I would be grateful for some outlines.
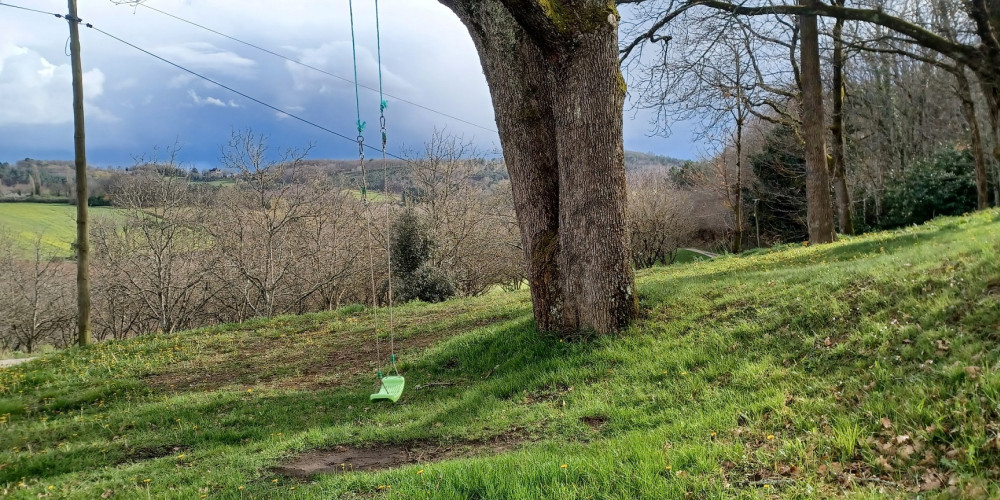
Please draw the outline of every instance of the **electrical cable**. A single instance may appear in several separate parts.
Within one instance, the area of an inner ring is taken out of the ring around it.
[[[40,10],[2,2],[0,2],[0,6],[10,7],[21,10],[43,14],[50,15],[55,17],[62,18],[63,16],[57,13]]]
[[[94,26],[89,26],[94,30],[112,39],[137,50],[185,72],[209,82],[267,108],[350,142],[357,143],[356,139],[340,133],[263,101],[183,66],[136,45]],[[410,160],[388,152],[389,157],[411,163]],[[363,145],[374,152],[380,150],[369,145]]]

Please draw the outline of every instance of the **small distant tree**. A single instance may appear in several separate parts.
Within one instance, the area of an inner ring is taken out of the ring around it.
[[[48,254],[40,234],[35,238],[29,259],[18,258],[15,247],[6,244],[0,251],[0,321],[0,340],[5,348],[30,352],[47,343],[62,347],[73,341],[75,329],[75,295],[73,273],[73,266]]]
[[[895,227],[913,224],[919,224],[938,216],[951,215],[958,215],[975,210],[977,206],[977,188],[974,167],[975,161],[970,151],[965,149],[946,148],[926,160],[916,162],[907,172],[905,179],[895,182],[887,189],[884,200],[888,213],[883,222],[883,227]]]
[[[211,270],[215,268],[215,254],[208,249],[205,243],[207,236],[199,231],[203,211],[193,209],[187,181],[183,178],[162,176],[151,170],[140,170],[135,174],[125,177],[112,194],[115,204],[123,209],[124,221],[118,225],[102,224],[93,229],[93,243],[95,250],[95,274],[99,275],[105,292],[119,291],[125,295],[122,299],[137,306],[155,329],[167,333],[191,327],[201,322],[205,307],[213,297],[215,288],[210,282]],[[112,336],[118,336],[117,328],[112,327]]]
[[[667,175],[651,173],[635,175],[629,177],[628,206],[628,223],[631,242],[633,264],[638,268],[650,267],[657,264],[673,264],[679,248],[690,240],[697,225],[698,212],[691,202],[690,192],[676,188]]]
[[[400,302],[406,302],[417,299],[427,302],[439,302],[455,295],[455,286],[444,272],[428,263],[434,244],[426,229],[413,209],[408,209],[401,214],[394,225],[391,249],[394,276],[397,284],[394,291],[394,299]]]
[[[239,291],[238,296],[229,301],[234,314],[231,319],[240,320],[253,316],[270,316],[287,311],[297,304],[299,297],[291,283],[294,279],[296,266],[306,257],[305,253],[318,250],[297,245],[297,236],[303,228],[321,215],[322,207],[318,204],[325,186],[313,182],[304,175],[304,159],[310,149],[287,149],[275,155],[269,147],[265,136],[247,130],[233,133],[229,142],[223,149],[222,162],[224,166],[237,172],[235,188],[221,192],[214,202],[214,210],[204,226],[214,240],[222,262],[219,278],[225,281],[230,292]]]
[[[755,180],[750,189],[749,198],[755,200],[755,226],[759,227],[760,237],[763,245],[785,242],[802,241],[808,238],[806,195],[806,170],[803,145],[791,127],[780,125],[770,130],[764,137],[762,149],[749,157],[749,161]]]
[[[435,269],[445,270],[460,294],[467,296],[478,295],[501,283],[520,282],[524,259],[514,215],[513,198],[509,182],[497,182],[491,181],[502,167],[498,162],[484,159],[464,138],[437,131],[425,145],[423,154],[412,158],[408,167],[414,195],[410,198],[413,210],[420,215],[430,238],[435,244],[427,260]]]

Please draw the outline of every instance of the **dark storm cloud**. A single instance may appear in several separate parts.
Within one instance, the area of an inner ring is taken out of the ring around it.
[[[313,157],[349,157],[357,153],[357,146],[202,80],[90,30],[83,30],[89,159],[97,164],[127,164],[133,156],[176,141],[183,146],[182,158],[193,164],[212,164],[232,130],[250,128],[269,135],[275,147],[302,147],[311,143]],[[433,0],[384,0],[380,1],[383,87],[388,96],[389,150],[417,149],[436,126],[474,141],[481,151],[499,147],[489,94],[475,50],[463,25],[446,9]],[[80,16],[104,30],[246,94],[349,137],[355,137],[356,102],[354,85],[180,22],[146,8],[115,6],[108,0],[81,0]],[[0,110],[0,162],[26,157],[71,158],[72,140],[68,59],[64,54],[65,21],[7,9],[0,10]],[[277,3],[267,0],[220,0],[209,2],[161,0],[148,5],[198,22],[347,79],[354,79],[347,2],[310,0]],[[371,87],[379,86],[373,2],[357,1],[355,7],[359,82]],[[663,139],[645,137],[646,121],[643,114],[626,122],[626,148],[692,157],[692,147],[681,138],[677,147],[667,147]],[[368,144],[377,142],[378,92],[360,89],[360,103]],[[60,0],[33,0],[30,7],[62,13],[66,3]],[[403,102],[411,101],[481,126],[472,126]]]

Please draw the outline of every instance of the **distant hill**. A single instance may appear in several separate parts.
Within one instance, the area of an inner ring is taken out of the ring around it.
[[[70,198],[74,195],[74,163],[67,160],[41,160],[26,158],[13,164],[0,162],[0,199],[20,199],[32,196],[41,197]],[[361,168],[358,160],[330,159],[309,159],[304,162],[307,168],[316,169],[341,184],[349,186],[361,184]],[[667,170],[683,166],[685,160],[648,153],[625,151],[625,171],[632,172],[651,170]],[[510,178],[502,160],[473,160],[478,166],[472,180],[488,185]],[[391,184],[410,186],[409,174],[406,160],[388,159],[386,165]],[[368,185],[375,190],[383,190],[383,166],[380,157],[367,162]],[[106,186],[101,182],[112,174],[113,170],[90,167],[89,172],[91,192],[105,192]],[[191,179],[197,181],[215,181],[228,177],[229,173],[217,168],[201,172]],[[186,175],[188,171],[178,170],[181,175]]]
[[[28,198],[43,199],[67,199],[75,196],[75,166],[73,161],[59,160],[42,160],[27,158],[13,163],[0,162],[0,200],[19,200]],[[110,171],[89,167],[88,176],[91,186],[110,175]]]
[[[680,167],[689,160],[684,160],[666,156],[658,155],[651,153],[643,153],[632,151],[625,151],[625,163],[626,171],[630,172],[648,170],[667,170]]]

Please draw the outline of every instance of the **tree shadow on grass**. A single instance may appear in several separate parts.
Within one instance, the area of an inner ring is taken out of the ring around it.
[[[211,450],[221,453],[234,453],[233,448],[255,447],[275,439],[277,431],[290,438],[321,429],[324,437],[307,445],[314,448],[343,444],[430,442],[448,443],[471,439],[488,439],[511,430],[492,427],[489,420],[504,400],[529,391],[536,391],[557,383],[567,370],[587,370],[602,342],[566,343],[538,333],[529,315],[487,326],[429,348],[426,354],[400,366],[409,386],[399,404],[372,403],[367,399],[373,388],[364,380],[327,391],[260,391],[256,394],[239,390],[176,393],[163,400],[163,394],[141,401],[107,401],[104,407],[106,430],[94,432],[93,424],[56,417],[48,424],[61,427],[48,437],[39,435],[32,444],[35,449],[48,449],[47,453],[24,454],[2,471],[1,482],[22,477],[43,478],[104,467],[112,463],[122,468],[156,459],[173,460],[146,452],[151,449],[185,449],[192,455]],[[64,453],[52,449],[55,441],[74,434],[87,435],[89,441],[101,443],[102,453],[82,447]],[[433,385],[444,381],[454,384],[446,387]]]

